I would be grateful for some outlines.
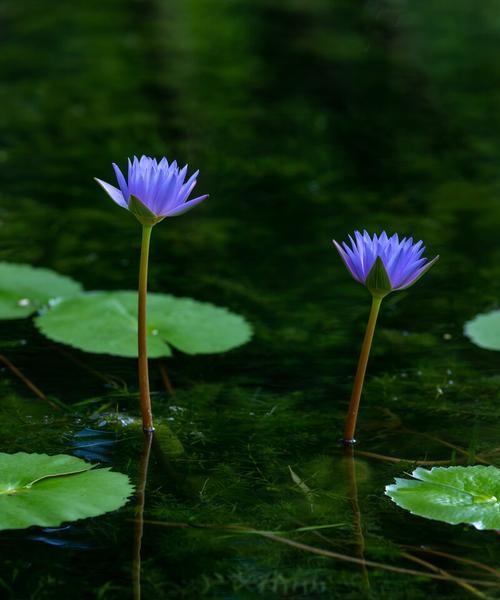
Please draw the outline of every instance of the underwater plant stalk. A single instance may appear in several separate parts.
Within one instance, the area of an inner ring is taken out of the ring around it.
[[[373,295],[371,309],[364,338],[359,359],[347,416],[344,432],[343,443],[350,444],[356,443],[354,437],[361,395],[368,361],[373,338],[378,315],[382,300],[382,296]]]
[[[148,268],[149,250],[152,226],[144,224],[142,228],[142,236],[138,292],[138,364],[140,397],[140,401],[142,416],[143,428],[145,432],[150,432],[154,431],[153,421],[150,396],[148,366],[147,343],[147,296]]]

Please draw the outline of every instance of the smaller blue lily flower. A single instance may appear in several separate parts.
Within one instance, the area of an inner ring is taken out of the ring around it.
[[[375,295],[385,295],[390,292],[405,289],[414,284],[438,260],[438,256],[430,260],[422,256],[426,248],[421,241],[414,243],[412,237],[399,239],[397,232],[389,238],[384,230],[380,236],[374,234],[372,238],[365,230],[362,234],[357,230],[352,238],[349,234],[350,246],[344,241],[341,245],[334,240],[333,241],[341,257],[354,279],[366,286]]]
[[[349,236],[350,246],[345,242],[341,244],[333,241],[341,257],[354,279],[367,287],[372,295],[372,304],[365,334],[363,341],[346,420],[343,440],[346,445],[353,444],[362,390],[378,315],[383,298],[392,291],[403,290],[412,285],[438,260],[438,256],[431,260],[422,256],[426,248],[421,241],[414,243],[412,237],[399,239],[398,233],[388,237],[385,231],[378,237],[375,233],[372,238],[365,230],[362,234],[357,230],[353,237]]]

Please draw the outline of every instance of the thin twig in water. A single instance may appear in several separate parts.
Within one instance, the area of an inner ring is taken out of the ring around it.
[[[319,548],[295,541],[278,534],[237,525],[219,525],[195,524],[179,522],[169,522],[150,520],[144,520],[144,524],[173,528],[182,528],[186,529],[191,528],[213,530],[228,530],[245,534],[251,534],[258,535],[276,542],[281,543],[302,550],[318,555],[360,565],[364,565],[393,572],[444,581],[450,581],[450,576],[439,573],[433,573],[400,567],[359,558]],[[499,583],[488,580],[480,580],[465,578],[460,581],[484,587],[499,587]]]
[[[442,551],[437,550],[423,546],[415,546],[405,545],[401,547],[403,547],[414,551],[426,553],[435,555],[450,559],[467,564],[474,566],[485,571],[494,575],[495,577],[500,578],[500,572],[492,567],[483,563],[470,559],[458,556]]]
[[[367,451],[356,450],[356,455],[362,455],[367,457],[394,463],[406,463],[422,465],[445,465],[450,464],[451,460],[441,460],[437,461],[421,460],[416,460],[394,457],[384,455]]]
[[[423,437],[437,442],[445,446],[454,450],[459,453],[465,457],[470,458],[470,452],[463,448],[459,446],[428,433],[415,431],[403,427],[403,430],[409,433]],[[488,461],[482,458],[480,454],[475,455],[476,462],[479,462],[488,465],[489,463]]]
[[[428,433],[414,430],[404,426],[401,418],[397,415],[385,407],[383,412],[389,416],[393,420],[397,420],[401,431],[414,435],[417,435],[434,441],[454,450],[464,456],[470,459],[470,452],[462,447],[442,439],[441,438]],[[476,461],[488,465],[489,462],[483,458],[482,453],[475,456]]]
[[[65,350],[57,346],[53,346],[58,352],[78,366],[93,375],[97,378],[111,386],[117,389],[127,389],[127,385],[123,380],[106,375],[91,367]]]
[[[488,597],[470,583],[461,578],[452,575],[446,571],[424,560],[403,551],[402,556],[411,561],[415,562],[430,569],[432,571],[444,575],[446,579],[455,583],[459,586],[468,591],[473,595],[479,598],[488,599]]]
[[[38,398],[44,401],[51,406],[54,410],[61,411],[60,407],[52,401],[32,382],[4,355],[0,355],[0,361],[32,391]]]

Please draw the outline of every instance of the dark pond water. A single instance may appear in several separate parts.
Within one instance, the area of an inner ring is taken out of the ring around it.
[[[111,164],[133,154],[169,155],[200,169],[199,191],[212,197],[193,212],[154,228],[150,289],[213,302],[245,315],[256,327],[253,342],[225,355],[198,357],[176,356],[165,363],[176,394],[166,391],[159,362],[151,362],[153,400],[160,428],[151,453],[144,516],[142,548],[142,598],[274,599],[289,598],[393,599],[499,597],[498,578],[469,561],[498,566],[498,535],[413,517],[383,495],[384,486],[419,462],[498,463],[499,354],[476,349],[461,334],[464,321],[497,306],[500,295],[500,62],[500,5],[498,1],[308,0],[75,0],[71,3],[3,0],[0,40],[0,259],[52,268],[82,282],[87,289],[133,289],[136,283],[140,231],[132,217],[112,204],[92,181],[93,175],[111,180]],[[67,403],[71,410],[56,413],[5,368],[1,380],[0,450],[76,454],[126,472],[139,486],[143,437],[131,418],[138,415],[135,361],[83,353],[50,343],[26,320],[0,323],[0,351],[49,397]],[[77,598],[122,599],[137,594],[137,535],[134,522],[136,499],[118,512],[57,529],[1,533],[0,595],[10,599]],[[382,310],[367,380],[354,456],[344,455],[338,444],[370,300],[366,290],[352,281],[330,243],[356,228],[395,231],[426,240],[428,255],[441,254],[441,260],[415,288],[389,297]],[[244,534],[236,525],[283,535]],[[345,556],[376,562],[365,567],[345,560]]]

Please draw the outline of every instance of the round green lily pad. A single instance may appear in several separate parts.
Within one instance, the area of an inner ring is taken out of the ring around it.
[[[500,350],[500,310],[496,310],[489,313],[478,315],[471,320],[465,323],[464,330],[465,335],[475,344],[482,348],[492,350]]]
[[[47,269],[33,267],[29,265],[0,262],[0,319],[14,319],[27,317],[35,312],[54,298],[71,296],[80,292],[82,288],[78,282]]]
[[[396,483],[386,486],[385,493],[399,506],[418,516],[441,521],[451,524],[467,523],[481,530],[486,529],[500,530],[500,469],[493,466],[479,466],[464,467],[436,467],[429,470],[418,468],[412,472],[413,480],[396,478]]]
[[[64,522],[97,516],[117,509],[124,505],[134,490],[128,478],[125,474],[113,472],[108,468],[94,470],[93,465],[73,456],[17,453],[13,454],[0,453],[0,530],[11,529],[22,529],[32,526],[55,527]]]
[[[102,353],[125,357],[137,357],[137,292],[127,291],[110,292],[90,292],[60,301],[49,307],[35,322],[40,331],[52,340],[66,344],[87,352]],[[170,345],[187,354],[199,354],[224,352],[246,343],[251,338],[252,329],[244,318],[224,308],[186,298],[179,298],[169,295],[150,293],[148,297],[148,353],[151,358],[171,356]]]

